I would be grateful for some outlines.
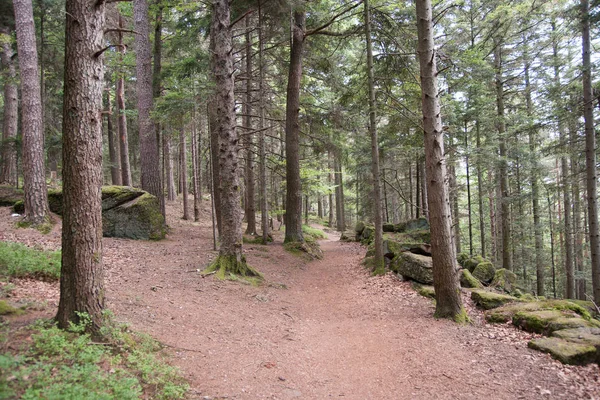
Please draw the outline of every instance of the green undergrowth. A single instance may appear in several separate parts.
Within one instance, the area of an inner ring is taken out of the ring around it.
[[[0,353],[0,398],[43,399],[137,399],[144,398],[167,399],[180,399],[185,397],[188,386],[177,369],[167,364],[160,354],[161,346],[148,335],[132,332],[125,326],[110,325],[102,329],[106,342],[95,342],[89,335],[84,333],[90,321],[89,315],[81,314],[81,324],[73,325],[66,331],[61,330],[48,321],[39,321],[30,326],[21,329],[20,334],[28,334],[30,339],[22,341],[23,346],[17,354],[7,353]]]
[[[20,243],[0,242],[0,277],[9,278],[20,278],[31,277],[41,279],[55,280],[59,278],[60,274],[61,260],[61,255],[60,251],[47,251],[30,248]]]
[[[321,239],[325,239],[328,237],[327,236],[322,230],[308,226],[309,225],[302,225],[302,229],[304,236],[305,240],[311,240],[315,241]]]
[[[28,221],[22,220],[16,223],[16,226],[20,228],[33,228],[37,230],[41,233],[43,234],[47,234],[51,232],[53,228],[54,224],[50,220],[48,217],[48,220],[40,224],[34,225],[30,222]]]

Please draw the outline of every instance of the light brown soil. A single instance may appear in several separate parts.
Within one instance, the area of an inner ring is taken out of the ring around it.
[[[202,276],[198,273],[215,257],[208,211],[204,209],[202,223],[179,220],[180,211],[175,203],[169,207],[169,223],[173,229],[166,240],[159,242],[144,242],[120,239],[104,239],[104,248],[109,306],[120,320],[130,323],[133,329],[147,332],[172,349],[173,363],[180,366],[191,385],[190,398],[211,399],[316,399],[333,398],[356,399],[481,399],[600,398],[599,366],[577,367],[564,366],[546,355],[527,348],[527,340],[532,336],[506,325],[494,326],[483,323],[480,311],[466,304],[474,324],[463,326],[433,318],[433,302],[417,295],[409,284],[390,274],[372,278],[360,263],[366,249],[355,243],[342,243],[334,233],[320,243],[325,255],[324,260],[308,262],[283,250],[279,234],[270,246],[244,245],[249,263],[265,275],[267,284],[257,287]],[[0,208],[0,240],[13,240],[55,249],[60,243],[58,227],[46,237],[28,229],[14,230],[8,211]],[[56,284],[44,290],[36,287],[35,292],[56,296]],[[56,297],[46,300],[49,313],[55,312]],[[19,284],[17,290],[26,290],[28,284]]]

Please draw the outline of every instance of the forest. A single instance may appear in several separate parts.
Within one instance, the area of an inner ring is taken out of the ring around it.
[[[536,299],[569,299],[590,305],[592,314],[600,312],[600,229],[598,223],[598,169],[596,135],[600,111],[599,0],[424,0],[388,2],[380,0],[335,1],[267,0],[0,0],[1,95],[0,201],[15,193],[19,199],[5,218],[20,228],[55,233],[59,223],[60,248],[59,297],[54,319],[63,331],[78,325],[93,338],[106,337],[108,304],[105,277],[113,278],[113,256],[103,237],[115,237],[136,224],[124,208],[140,209],[152,232],[119,237],[156,240],[156,245],[175,238],[198,250],[210,241],[214,255],[193,262],[198,276],[268,286],[273,280],[252,255],[256,245],[274,251],[275,244],[316,264],[332,249],[315,238],[313,225],[339,236],[339,246],[358,246],[370,279],[388,279],[399,256],[392,246],[418,247],[430,258],[435,302],[432,316],[462,324],[476,320],[460,286],[477,265],[490,264],[490,280],[477,277],[485,286],[495,286],[497,270],[510,277],[512,288],[502,295]],[[427,239],[404,243],[395,232],[418,220],[426,223]],[[142,254],[151,254],[151,244],[142,244]],[[7,232],[0,242],[12,242],[13,233]],[[578,312],[597,329],[595,318]],[[202,244],[185,239],[203,235]]]

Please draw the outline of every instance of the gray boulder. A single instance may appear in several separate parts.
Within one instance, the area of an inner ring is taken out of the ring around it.
[[[429,285],[433,284],[433,279],[432,258],[427,256],[412,253],[408,252],[404,252],[394,257],[391,262],[389,268],[393,271],[403,276],[411,279],[417,282]]]

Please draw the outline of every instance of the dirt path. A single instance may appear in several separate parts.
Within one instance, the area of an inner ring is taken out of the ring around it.
[[[145,331],[172,348],[174,362],[181,367],[193,386],[189,397],[203,399],[316,399],[333,398],[356,399],[481,399],[600,398],[599,366],[568,367],[552,360],[546,355],[527,349],[529,335],[505,326],[492,326],[481,322],[480,315],[472,310],[473,325],[459,326],[451,322],[433,320],[433,302],[416,294],[407,283],[390,274],[382,277],[371,277],[360,264],[365,249],[356,243],[342,243],[333,235],[320,243],[326,258],[308,263],[285,252],[280,244],[244,246],[249,262],[266,276],[269,284],[259,287],[201,277],[196,271],[206,266],[216,253],[212,249],[212,234],[207,217],[200,224],[178,220],[173,214],[170,219],[173,230],[166,241],[144,242],[116,239],[104,239],[104,256],[107,272],[107,299],[118,318],[131,324],[134,329]],[[25,229],[6,234],[1,240],[20,239]],[[57,235],[50,234],[51,246]]]

